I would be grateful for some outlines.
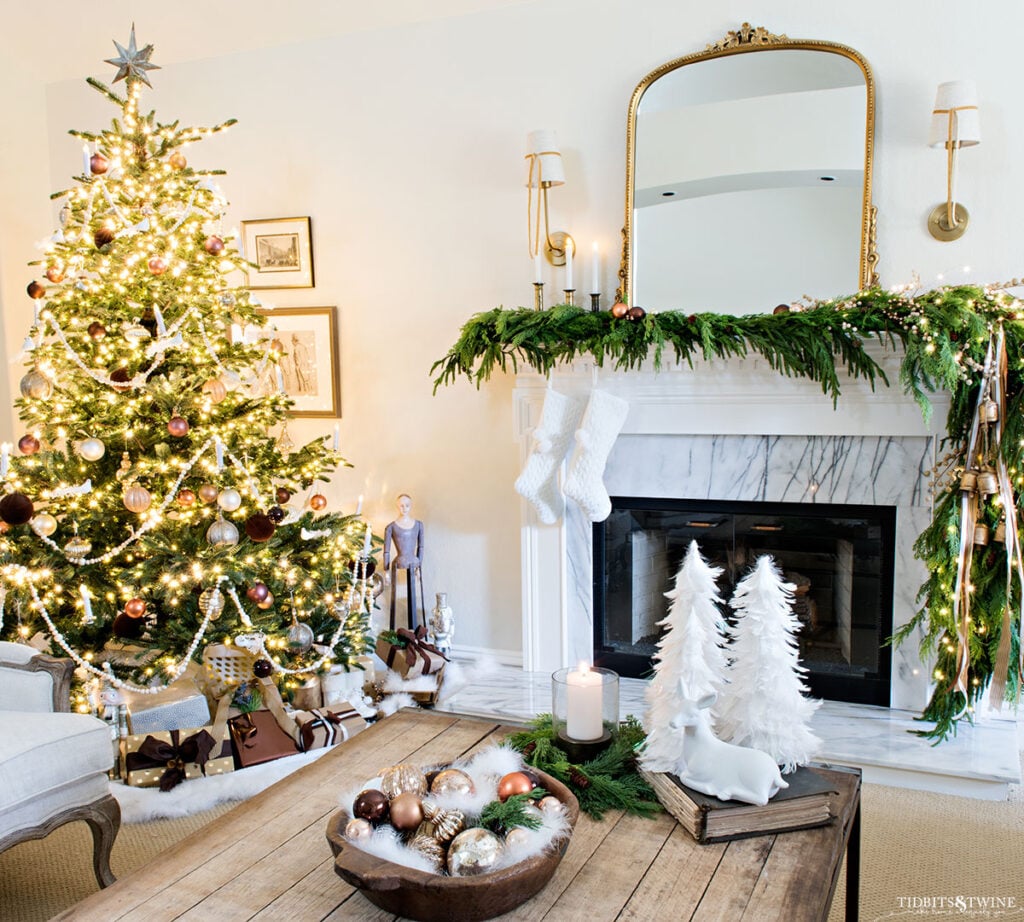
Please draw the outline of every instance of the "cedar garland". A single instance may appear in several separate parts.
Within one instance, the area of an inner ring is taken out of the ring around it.
[[[835,405],[840,395],[839,366],[853,377],[890,384],[863,344],[871,338],[903,351],[898,384],[915,399],[927,421],[932,410],[929,394],[941,389],[951,394],[942,447],[948,452],[934,476],[935,500],[931,524],[917,539],[914,554],[928,566],[929,576],[918,594],[920,609],[890,640],[898,645],[922,627],[921,657],[927,661],[937,649],[934,693],[921,718],[936,725],[922,734],[939,741],[955,733],[959,719],[972,719],[974,706],[991,681],[1006,606],[1006,549],[994,544],[975,554],[971,574],[973,631],[967,642],[970,663],[967,699],[947,679],[955,674],[957,626],[952,621],[952,576],[959,549],[959,482],[988,340],[1001,324],[1009,357],[1003,453],[1015,492],[1024,484],[1024,305],[1000,287],[961,286],[924,291],[870,289],[846,298],[795,305],[781,314],[736,316],[708,313],[659,312],[635,321],[564,304],[544,311],[499,308],[471,317],[446,355],[431,366],[435,391],[464,375],[479,388],[496,371],[506,372],[529,368],[545,375],[556,366],[584,357],[619,371],[638,369],[650,358],[657,370],[667,359],[692,366],[695,357],[721,359],[760,355],[781,374],[817,381]],[[1015,700],[1021,687],[1020,586],[1014,585],[1010,594],[1011,655],[1005,697]],[[540,739],[533,757],[561,764]],[[984,521],[994,528],[999,512],[990,502],[982,511]]]

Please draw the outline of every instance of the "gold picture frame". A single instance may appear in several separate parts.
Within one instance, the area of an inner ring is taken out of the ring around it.
[[[267,393],[276,392],[280,386],[294,402],[289,415],[296,417],[341,418],[341,398],[337,308],[333,306],[265,309],[259,311],[268,321],[259,333],[262,339],[278,340],[282,357],[276,366],[268,365],[264,386]]]
[[[252,264],[247,273],[247,288],[255,289],[311,288],[315,285],[310,216],[241,221],[241,233],[242,255]]]

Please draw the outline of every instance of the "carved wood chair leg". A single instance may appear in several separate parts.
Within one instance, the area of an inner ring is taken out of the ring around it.
[[[94,844],[93,859],[95,876],[100,887],[104,888],[114,883],[116,879],[111,870],[109,862],[111,852],[120,824],[121,817],[119,803],[113,796],[108,796],[89,806],[87,814],[83,817],[91,829]]]

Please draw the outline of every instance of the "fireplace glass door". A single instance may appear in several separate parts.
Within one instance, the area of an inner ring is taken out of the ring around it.
[[[665,598],[691,541],[696,540],[705,559],[724,571],[719,581],[719,594],[728,602],[734,588],[760,556],[770,554],[794,588],[793,608],[800,624],[797,639],[811,694],[829,699],[888,706],[892,653],[885,644],[892,630],[892,587],[896,511],[894,507],[809,504],[783,504],[614,497],[611,516],[594,527],[594,662],[628,676],[649,676],[670,600]],[[734,616],[727,605],[722,613],[728,622]]]

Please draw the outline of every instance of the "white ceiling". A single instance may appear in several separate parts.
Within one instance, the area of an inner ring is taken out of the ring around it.
[[[50,83],[104,73],[103,59],[117,55],[112,40],[127,44],[132,23],[136,25],[137,45],[154,44],[153,63],[165,65],[325,37],[461,15],[525,3],[533,0],[386,0],[247,0],[243,3],[217,3],[206,0],[177,0],[161,2],[142,0],[4,0],[0,6],[3,25],[0,31],[0,55],[28,80]]]

